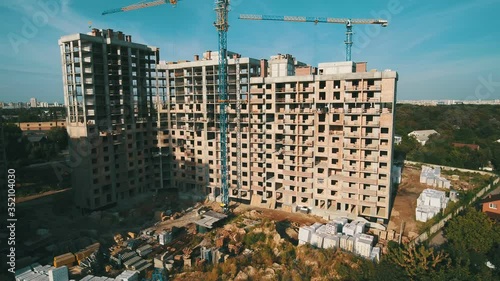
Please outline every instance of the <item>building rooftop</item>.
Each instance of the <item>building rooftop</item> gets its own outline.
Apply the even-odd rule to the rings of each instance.
[[[500,200],[500,193],[498,194],[491,195],[493,194],[491,194],[487,196],[487,197],[482,200],[481,199],[481,203],[487,203],[491,202],[498,201]]]
[[[223,219],[227,218],[227,215],[221,214],[213,211],[209,211],[203,214],[203,218],[195,222],[196,224],[210,229],[214,227],[212,226],[219,221],[223,220]]]
[[[472,144],[456,143],[452,143],[452,146],[455,147],[459,148],[466,147],[472,150],[479,150],[480,148],[480,146],[476,144]]]
[[[426,142],[432,134],[439,134],[437,131],[433,130],[417,130],[409,133],[408,136],[414,136],[418,141],[422,142]]]

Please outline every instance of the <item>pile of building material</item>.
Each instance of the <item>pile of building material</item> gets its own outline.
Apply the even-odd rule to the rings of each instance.
[[[356,234],[355,239],[355,244],[354,253],[364,257],[370,257],[371,253],[372,253],[374,241],[374,237],[370,235],[362,234]]]
[[[98,251],[100,247],[100,243],[95,243],[91,245],[80,251],[75,253],[75,256],[78,263],[79,264],[94,253]]]
[[[205,260],[210,263],[216,264],[220,262],[223,257],[223,256],[222,252],[218,251],[220,250],[214,247],[212,248],[205,247],[201,247],[200,250],[200,258],[201,260]]]
[[[151,253],[153,248],[152,247],[151,245],[147,244],[142,246],[137,249],[136,250],[137,254],[142,257],[145,257]]]
[[[401,184],[402,178],[402,168],[403,167],[394,165],[393,167],[392,165],[392,182],[395,184]]]
[[[364,234],[366,230],[366,223],[361,221],[354,221],[349,224],[347,218],[341,218],[330,222],[325,225],[318,223],[312,225],[299,228],[299,246],[308,243],[318,248],[339,248],[346,251],[352,252],[363,257],[379,260],[380,256],[380,247],[373,247],[374,243],[374,237],[370,235]]]
[[[65,266],[70,267],[75,263],[76,259],[75,255],[72,253],[68,253],[54,257],[54,267],[60,267]]]
[[[451,186],[451,182],[440,175],[440,168],[438,167],[433,168],[433,167],[426,166],[422,166],[422,169],[420,177],[420,183],[422,183],[435,187],[441,188],[445,188],[449,189]]]
[[[416,216],[417,221],[425,222],[433,217],[438,214],[441,210],[446,208],[449,201],[449,198],[446,197],[446,193],[444,191],[440,191],[431,189],[425,189],[417,199]]]
[[[38,264],[34,264],[29,267],[24,268],[16,271],[15,276],[15,281],[69,281],[68,268],[69,267],[63,266],[56,268],[50,265],[42,266]]]
[[[114,279],[116,281],[138,281],[139,279],[139,275],[137,271],[129,271],[127,270],[123,272]]]
[[[88,275],[83,278],[79,280],[82,281],[114,281],[117,279],[106,277],[101,277],[90,275]]]
[[[127,255],[130,257],[126,260],[122,261],[125,268],[130,270],[142,272],[151,267],[152,267],[153,264],[136,255],[135,256],[135,252],[134,255]]]
[[[160,241],[158,241],[160,245],[166,245],[172,241],[172,231],[163,231],[163,232],[159,234],[158,239]]]

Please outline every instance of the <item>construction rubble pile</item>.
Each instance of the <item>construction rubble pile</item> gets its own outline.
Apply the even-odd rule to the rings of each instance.
[[[444,191],[440,191],[431,189],[425,189],[420,195],[417,200],[416,215],[416,220],[418,221],[425,222],[432,218],[446,208],[449,201],[449,198],[446,197],[446,193]]]
[[[348,218],[341,218],[331,221],[326,224],[316,223],[310,226],[304,226],[299,229],[299,246],[308,243],[318,248],[339,248],[346,251],[351,252],[363,257],[378,261],[380,258],[380,247],[373,247],[374,243],[374,236],[366,234],[366,223],[361,221],[355,221],[348,223]]]

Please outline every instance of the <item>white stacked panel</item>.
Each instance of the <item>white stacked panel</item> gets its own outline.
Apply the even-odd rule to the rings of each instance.
[[[355,225],[354,221],[343,226],[342,233],[350,236],[354,236],[356,232],[356,223]]]
[[[115,281],[138,281],[139,279],[139,275],[137,271],[131,271],[127,270],[123,272],[115,278]]]
[[[311,245],[316,247],[321,248],[323,247],[323,241],[326,234],[322,233],[319,233],[317,232],[312,234],[310,243]]]
[[[328,248],[338,248],[340,245],[340,237],[337,235],[333,235],[329,234],[327,235],[326,235],[323,241],[323,248],[327,249]]]
[[[377,261],[381,260],[380,259],[380,252],[381,252],[379,247],[373,247],[373,248],[370,254],[370,259]]]
[[[52,269],[48,271],[49,279],[51,281],[68,281],[69,279],[68,269],[66,266],[62,266],[62,267]]]
[[[299,237],[299,244],[302,240],[303,243],[309,243],[311,239],[312,234],[315,233],[315,229],[310,226],[307,226],[299,228],[299,234],[298,239]]]
[[[356,223],[356,227],[355,232],[357,234],[361,234],[365,232],[366,230],[366,226],[365,222],[359,221]]]
[[[345,250],[350,252],[354,252],[354,249],[355,241],[354,237],[348,237],[346,241]]]
[[[371,253],[374,240],[374,237],[370,235],[362,234],[357,234],[355,238],[355,253],[362,256],[366,258],[369,258]]]
[[[345,235],[341,235],[339,241],[340,239],[340,247],[341,249],[346,250],[347,248],[347,240],[349,236]]]

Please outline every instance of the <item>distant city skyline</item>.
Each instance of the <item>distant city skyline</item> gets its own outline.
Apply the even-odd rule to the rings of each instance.
[[[340,25],[238,20],[238,14],[260,14],[322,17],[381,18],[389,20],[389,27],[358,25],[354,27],[353,61],[368,61],[368,69],[393,69],[399,72],[398,100],[419,99],[459,99],[474,100],[495,98],[500,91],[498,67],[500,60],[497,47],[500,43],[500,19],[495,12],[500,9],[500,2],[496,0],[419,1],[403,0],[372,1],[364,0],[356,4],[323,0],[311,1],[296,1],[291,6],[288,0],[262,1],[233,1],[230,16],[230,27],[228,41],[229,50],[240,53],[244,56],[267,59],[278,53],[289,53],[305,63],[316,66],[321,62],[343,61],[345,54],[345,27]],[[5,1],[0,4],[0,15],[3,20],[0,36],[5,39],[0,45],[0,94],[5,101],[27,100],[35,94],[42,100],[61,100],[63,96],[58,38],[65,35],[90,32],[89,25],[98,28],[110,28],[132,34],[132,41],[159,47],[161,59],[167,61],[192,60],[194,54],[217,49],[217,37],[214,22],[213,2],[200,0],[182,1],[174,8],[168,5],[101,17],[101,11],[134,3],[135,1],[104,2],[95,0],[83,1],[67,0],[53,2],[60,6],[47,10],[40,6],[43,1],[24,0],[20,1]],[[41,11],[48,20],[41,22],[37,17]],[[168,28],[175,27],[179,22],[183,28]]]

